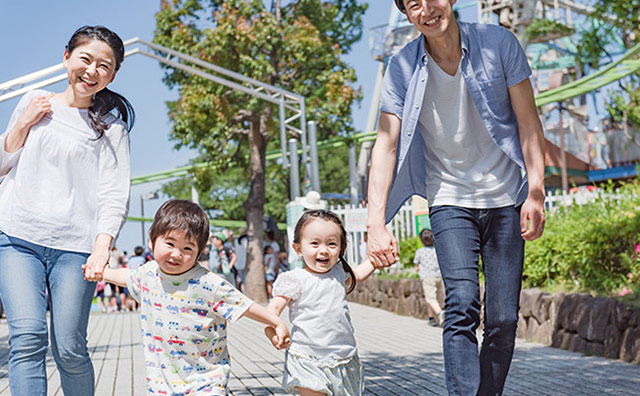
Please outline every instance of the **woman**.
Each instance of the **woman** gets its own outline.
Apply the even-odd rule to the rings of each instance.
[[[0,135],[0,176],[7,175],[0,186],[0,295],[5,305],[10,335],[9,376],[12,396],[30,395],[45,396],[47,392],[45,360],[47,350],[46,295],[50,297],[51,347],[60,374],[63,391],[66,396],[94,395],[94,371],[87,349],[86,333],[91,302],[97,284],[85,280],[82,271],[83,263],[99,275],[109,259],[109,248],[126,218],[130,187],[128,133],[134,122],[133,109],[127,99],[105,88],[113,81],[124,57],[124,44],[116,34],[101,26],[84,26],[74,33],[65,49],[63,61],[69,80],[66,89],[61,94],[38,90],[25,94],[14,111],[4,134]]]

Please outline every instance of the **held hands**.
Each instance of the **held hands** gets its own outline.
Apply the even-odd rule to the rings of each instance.
[[[544,230],[545,221],[544,204],[544,192],[536,194],[530,194],[527,198],[521,209],[520,216],[520,221],[522,237],[525,241],[532,241],[539,238],[542,234]]]
[[[370,261],[374,268],[378,269],[391,266],[392,265],[399,261],[399,252],[397,240],[395,238],[384,225],[375,228],[371,227],[368,231],[367,252]]]
[[[291,341],[289,331],[283,321],[275,327],[266,324],[264,330],[266,335],[276,349],[280,350],[289,347]]]
[[[86,263],[82,266],[84,275],[86,280],[93,281],[101,281],[103,277],[105,267],[108,265],[109,255],[101,252],[99,253],[93,252],[88,258]]]

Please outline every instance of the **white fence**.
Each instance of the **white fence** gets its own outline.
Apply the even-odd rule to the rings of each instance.
[[[591,191],[585,189],[581,189],[575,192],[566,193],[559,190],[555,192],[548,192],[545,201],[545,209],[550,213],[556,213],[561,206],[566,207],[574,205],[582,205],[593,202],[599,199],[605,202],[614,200],[618,201],[629,198],[636,198],[635,192],[630,196],[619,193],[609,193],[598,189]]]
[[[366,245],[365,238],[366,230],[367,208],[360,205],[354,206],[350,205],[338,206],[330,206],[329,209],[339,215],[345,225],[347,232],[347,246],[346,259],[352,265],[358,264],[363,260],[366,253]],[[415,223],[415,218],[411,201],[407,201],[387,226],[387,227],[399,242],[407,239],[416,236]]]

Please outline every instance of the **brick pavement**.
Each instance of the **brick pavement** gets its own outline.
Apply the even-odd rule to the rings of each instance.
[[[357,304],[350,305],[361,358],[365,366],[366,384],[366,395],[390,396],[401,395],[446,395],[440,329],[426,326],[426,321],[400,316],[381,310]],[[640,395],[640,366],[596,357],[591,357],[519,341],[504,394],[511,396],[528,396],[547,395],[551,396],[614,395]],[[141,396],[145,394],[145,380],[143,354],[138,316],[130,313],[110,314],[93,313],[90,320],[89,346],[96,373],[97,395]],[[230,327],[230,350],[232,358],[232,376],[230,390],[232,395],[286,395],[279,387],[284,353],[274,349],[262,334],[262,326],[247,319],[241,319]],[[6,319],[0,322],[0,396],[10,395],[7,370],[8,348]],[[52,357],[48,355],[47,368],[49,389],[48,396],[62,396],[59,379]]]

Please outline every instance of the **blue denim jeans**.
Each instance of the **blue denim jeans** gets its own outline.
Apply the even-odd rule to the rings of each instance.
[[[9,359],[9,377],[12,396],[47,396],[47,383],[45,361],[48,344],[48,336],[46,316],[47,289],[50,301],[51,341],[52,352],[60,374],[62,388],[65,396],[90,396],[94,394],[94,371],[87,349],[87,326],[95,283],[84,280],[81,266],[86,262],[88,254],[46,248],[0,232],[0,295],[4,303],[9,329],[10,354]]]
[[[520,207],[508,207],[489,209],[473,209],[451,206],[435,206],[429,210],[436,251],[446,290],[443,344],[447,387],[450,396],[476,396],[501,395],[513,355],[518,314],[524,253],[524,243],[520,230]],[[480,297],[478,259],[481,255],[485,279],[485,293],[484,332],[482,346],[479,353],[476,331],[480,323],[481,302]]]

